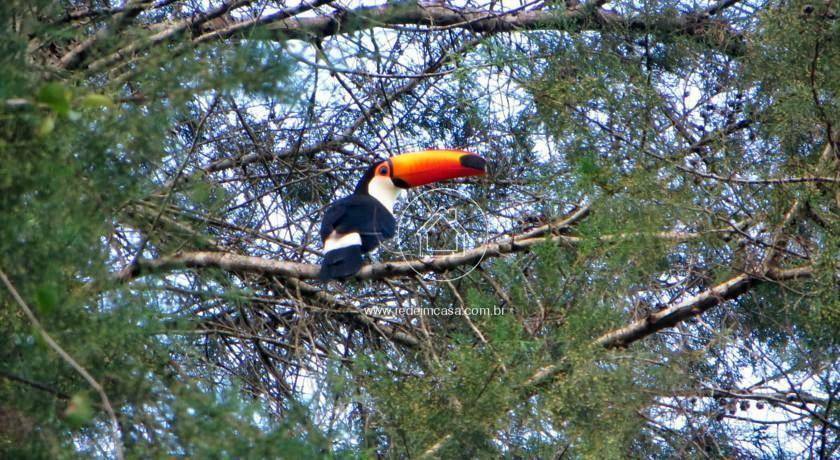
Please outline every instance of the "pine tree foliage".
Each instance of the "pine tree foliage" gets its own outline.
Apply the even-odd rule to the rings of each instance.
[[[836,458],[840,453],[840,294],[840,9],[831,1],[724,0],[716,3],[675,0],[562,2],[363,2],[259,0],[36,0],[0,4],[0,458],[330,458]],[[351,191],[362,171],[377,158],[430,147],[466,148],[489,159],[488,176],[445,184],[449,191],[429,198],[414,190],[397,208],[404,233],[371,256],[358,276],[342,282],[318,282],[319,220],[329,202]],[[416,201],[431,209],[456,208],[476,247],[452,254],[429,256],[412,236],[425,217],[410,206]],[[435,244],[457,244],[452,234],[441,233]]]

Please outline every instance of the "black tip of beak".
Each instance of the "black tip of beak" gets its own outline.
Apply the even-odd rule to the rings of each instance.
[[[486,171],[486,160],[478,155],[472,154],[466,154],[461,156],[459,160],[461,165],[464,167],[470,168],[482,171]]]

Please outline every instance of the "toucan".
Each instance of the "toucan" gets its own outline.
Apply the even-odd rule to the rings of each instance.
[[[333,202],[325,211],[320,230],[324,253],[319,276],[323,280],[348,278],[358,272],[362,265],[362,254],[372,251],[384,240],[392,238],[396,232],[396,220],[393,214],[394,203],[404,189],[455,178],[484,175],[486,171],[486,161],[481,156],[461,150],[425,150],[395,156],[383,161],[377,161],[367,170],[358,183],[353,194]]]

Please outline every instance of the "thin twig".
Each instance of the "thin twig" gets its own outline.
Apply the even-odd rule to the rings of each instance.
[[[100,397],[103,406],[108,415],[111,420],[113,432],[112,436],[117,458],[121,460],[124,458],[122,439],[122,434],[118,420],[109,399],[102,386],[92,376],[47,333],[32,311],[25,302],[6,275],[4,271],[0,268],[0,278],[32,324],[34,328],[38,331],[44,340],[52,349],[93,387]]]

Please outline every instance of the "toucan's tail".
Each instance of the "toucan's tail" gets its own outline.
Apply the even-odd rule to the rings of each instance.
[[[346,247],[336,248],[325,253],[319,274],[320,280],[327,280],[345,278],[353,275],[358,272],[362,265],[362,256],[361,245],[351,245]]]

